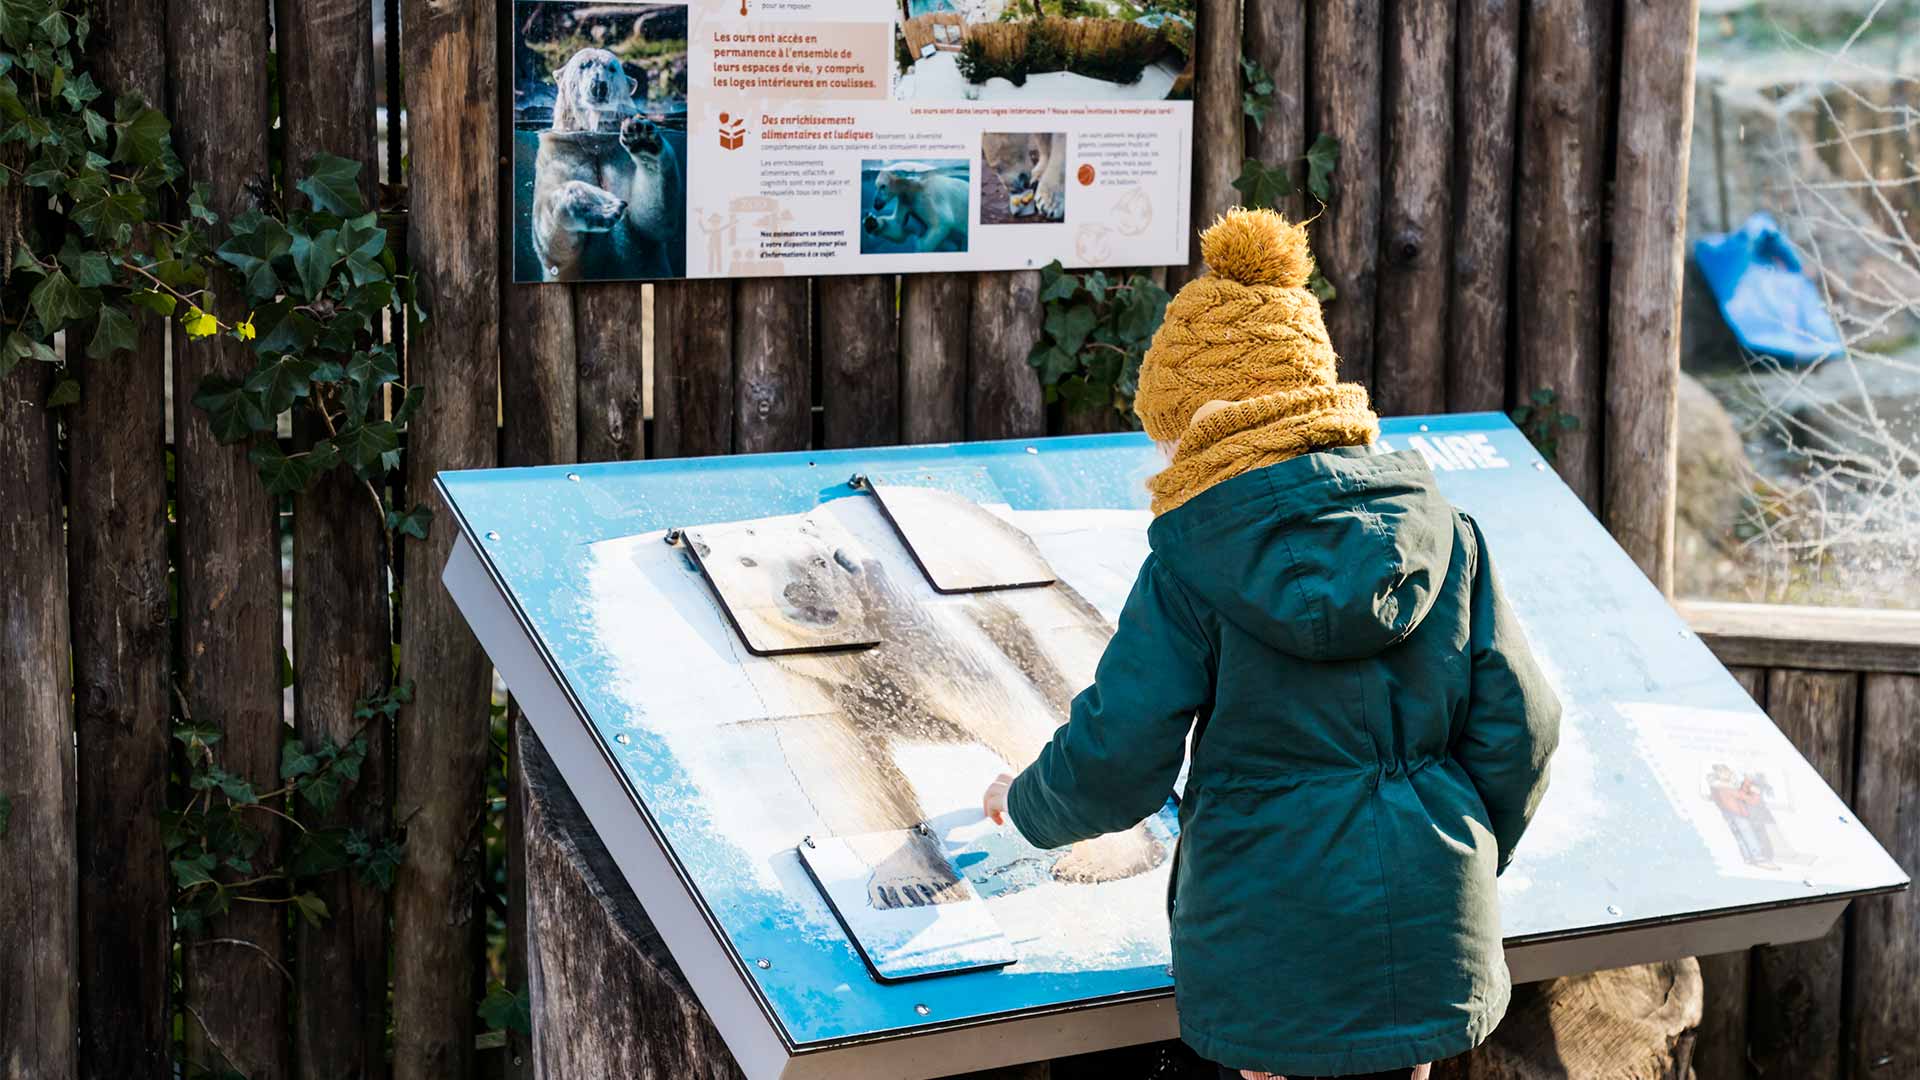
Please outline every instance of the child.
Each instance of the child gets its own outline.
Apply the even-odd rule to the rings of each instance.
[[[1374,1075],[1422,1079],[1430,1062],[1472,1049],[1496,1026],[1509,1002],[1496,885],[1545,789],[1560,710],[1500,592],[1479,527],[1439,495],[1430,468],[1415,453],[1374,453],[1377,423],[1363,386],[1336,382],[1336,362],[1308,279],[1312,266],[1304,229],[1268,211],[1233,211],[1200,238],[1211,272],[1181,289],[1141,368],[1135,409],[1169,461],[1153,480],[1149,553],[1090,687],[1074,701],[1070,719],[1019,778],[1001,777],[987,792],[984,809],[1044,850],[1130,827],[1161,806],[1190,754],[1169,903],[1181,1036],[1228,1077]]]

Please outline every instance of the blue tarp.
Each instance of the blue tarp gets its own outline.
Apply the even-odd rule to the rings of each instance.
[[[1754,213],[1737,232],[1703,236],[1694,243],[1694,257],[1732,333],[1745,349],[1793,365],[1810,365],[1842,351],[1844,344],[1816,284],[1806,276],[1798,253],[1770,214],[1763,211]]]

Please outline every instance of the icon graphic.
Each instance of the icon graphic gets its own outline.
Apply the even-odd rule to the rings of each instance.
[[[724,149],[733,150],[741,148],[745,139],[745,123],[743,119],[731,116],[723,111],[719,116],[719,142]]]
[[[1076,178],[1082,186],[1090,186],[1095,178],[1095,171],[1091,163],[1082,163],[1076,173]]]

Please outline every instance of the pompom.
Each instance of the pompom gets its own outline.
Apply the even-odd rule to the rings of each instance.
[[[1283,216],[1269,209],[1231,209],[1200,236],[1203,257],[1215,275],[1246,285],[1305,286],[1314,266],[1305,226],[1288,222]]]

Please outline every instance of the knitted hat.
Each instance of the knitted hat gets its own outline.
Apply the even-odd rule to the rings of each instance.
[[[1363,385],[1337,382],[1337,360],[1326,331],[1319,302],[1306,284],[1314,266],[1305,228],[1269,210],[1233,209],[1200,236],[1208,272],[1184,286],[1171,302],[1141,366],[1134,407],[1152,439],[1181,442],[1169,466],[1150,482],[1156,515],[1175,508],[1206,488],[1247,471],[1310,452],[1372,442],[1379,430]],[[1193,422],[1194,412],[1211,399],[1234,403]]]

